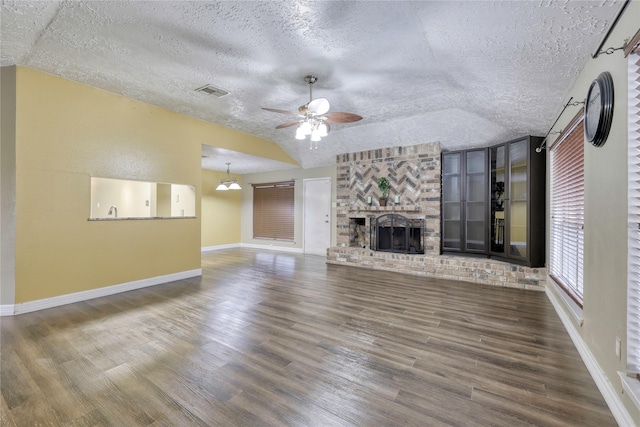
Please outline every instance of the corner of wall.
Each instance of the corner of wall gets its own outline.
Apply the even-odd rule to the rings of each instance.
[[[3,308],[15,303],[15,251],[16,207],[16,66],[0,67],[0,313],[7,311]]]

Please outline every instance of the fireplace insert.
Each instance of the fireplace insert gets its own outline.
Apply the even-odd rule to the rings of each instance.
[[[423,235],[424,237],[424,219],[411,219],[394,213],[379,216],[371,220],[370,231],[370,248],[374,250],[379,251],[412,254],[424,254]]]

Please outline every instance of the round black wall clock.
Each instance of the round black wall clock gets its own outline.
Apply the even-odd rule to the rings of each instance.
[[[611,126],[613,115],[614,92],[613,81],[610,72],[603,72],[591,83],[585,103],[585,112],[584,125],[586,140],[597,147],[601,147],[606,142]]]

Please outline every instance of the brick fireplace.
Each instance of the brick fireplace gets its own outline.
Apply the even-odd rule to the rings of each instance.
[[[543,290],[546,279],[546,269],[535,269],[503,262],[491,259],[449,255],[440,255],[440,190],[441,186],[440,143],[433,143],[404,147],[393,147],[340,155],[337,159],[337,231],[336,236],[337,246],[327,249],[327,263],[394,271],[422,276],[517,288]],[[423,224],[423,253],[402,253],[372,250],[371,233],[371,221],[390,213],[396,213],[409,220],[419,221]],[[380,206],[377,179],[382,176],[387,177],[392,185],[388,206]]]

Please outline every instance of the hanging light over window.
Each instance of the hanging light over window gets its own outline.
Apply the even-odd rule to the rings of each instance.
[[[241,186],[238,184],[236,179],[231,179],[230,174],[230,167],[229,169],[230,163],[226,162],[227,168],[226,175],[227,173],[226,179],[220,181],[219,185],[216,188],[217,191],[240,190]]]

